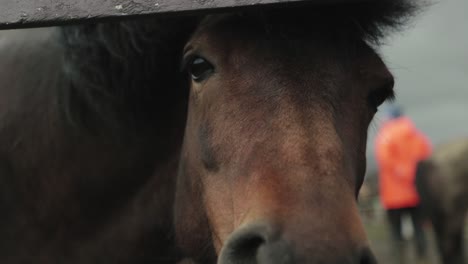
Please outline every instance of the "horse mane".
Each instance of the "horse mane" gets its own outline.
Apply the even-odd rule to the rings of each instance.
[[[149,18],[70,26],[66,26],[60,29],[61,41],[64,51],[63,74],[66,87],[60,87],[59,103],[68,122],[77,127],[84,127],[95,130],[100,127],[106,127],[110,129],[148,125],[156,120],[162,120],[170,118],[169,114],[175,103],[188,96],[188,89],[181,89],[183,82],[180,77],[179,61],[183,47],[197,23],[195,17],[184,17],[179,19],[163,18]]]
[[[60,102],[66,119],[76,126],[92,128],[105,126],[116,131],[123,126],[130,127],[152,123],[156,120],[169,119],[168,112],[173,103],[188,97],[188,89],[181,89],[184,85],[179,70],[179,62],[184,45],[202,18],[185,16],[173,17],[158,17],[72,26],[67,26],[60,29],[64,53],[64,76],[66,87],[60,89]],[[420,7],[415,0],[369,0],[361,2],[346,4],[327,4],[319,5],[311,3],[309,8],[296,7],[260,10],[261,16],[271,18],[270,22],[274,24],[276,15],[284,16],[292,8],[291,18],[295,19],[297,12],[302,12],[309,23],[319,24],[327,30],[342,31],[374,44],[379,44],[381,39],[389,32],[400,28]]]

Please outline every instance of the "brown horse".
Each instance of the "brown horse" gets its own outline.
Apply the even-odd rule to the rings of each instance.
[[[379,105],[393,94],[393,77],[372,47],[387,30],[399,25],[414,8],[410,1],[378,0],[352,4],[315,5],[199,17],[172,17],[55,28],[2,32],[0,38],[0,263],[176,263],[180,261],[206,263],[374,263],[356,206],[356,197],[364,176],[367,128]]]
[[[468,210],[468,138],[460,139],[438,146],[435,150],[431,158],[418,164],[418,171],[416,179],[416,184],[421,197],[421,201],[423,208],[432,222],[433,227],[436,237],[438,248],[444,264],[464,264],[464,231],[465,221]]]

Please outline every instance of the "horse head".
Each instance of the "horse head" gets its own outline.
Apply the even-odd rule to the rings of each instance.
[[[180,161],[175,213],[177,235],[180,244],[187,254],[200,257],[200,262],[235,263],[375,263],[356,207],[356,197],[364,177],[367,129],[379,105],[393,96],[393,77],[377,54],[365,40],[356,25],[346,20],[336,20],[338,10],[325,8],[314,12],[288,11],[245,14],[213,15],[204,19],[185,46],[183,64],[190,86],[190,94],[186,130]]]

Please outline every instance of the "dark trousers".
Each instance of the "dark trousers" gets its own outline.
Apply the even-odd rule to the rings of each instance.
[[[394,253],[401,257],[402,257],[403,238],[402,231],[402,215],[409,215],[411,218],[413,226],[416,245],[417,253],[420,258],[424,257],[426,254],[426,239],[424,233],[423,226],[423,219],[420,207],[409,207],[407,208],[393,209],[387,210],[387,214],[390,226],[391,234],[395,244],[395,250],[398,251]]]

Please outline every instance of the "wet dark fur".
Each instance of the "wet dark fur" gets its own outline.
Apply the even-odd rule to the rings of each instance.
[[[0,37],[11,38],[13,45],[0,51],[0,88],[0,179],[0,263],[174,263],[181,258],[174,243],[172,221],[172,208],[175,178],[186,115],[188,90],[184,74],[180,72],[180,60],[183,46],[201,19],[197,17],[151,18],[120,22],[111,22],[14,33],[9,36],[1,32]],[[416,10],[413,1],[377,0],[372,2],[353,5],[324,5],[318,10],[309,10],[302,23],[323,23],[324,28],[354,35],[377,44],[386,31],[399,27]],[[265,28],[278,28],[273,19],[285,9],[268,12],[252,11],[249,15],[261,16],[265,21]]]

